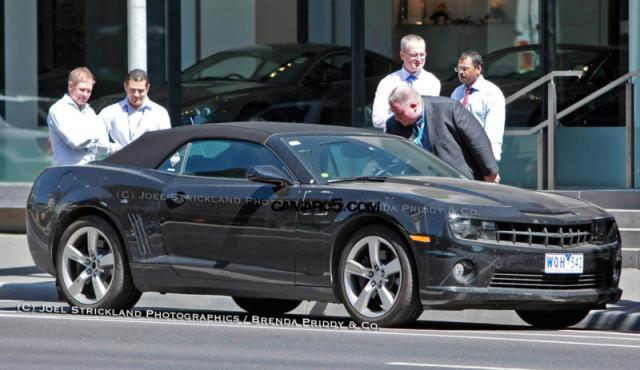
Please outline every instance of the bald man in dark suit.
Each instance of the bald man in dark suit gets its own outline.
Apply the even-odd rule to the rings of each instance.
[[[389,103],[393,116],[386,122],[386,132],[405,137],[426,150],[431,152],[447,163],[452,166],[471,179],[482,180],[496,183],[500,181],[498,165],[494,157],[490,142],[483,128],[473,115],[462,107],[458,101],[449,98],[428,96],[422,97],[411,87],[402,85],[394,89],[389,97]]]

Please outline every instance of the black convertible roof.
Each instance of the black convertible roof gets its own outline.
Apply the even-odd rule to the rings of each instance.
[[[189,126],[182,126],[170,129],[148,132],[120,150],[102,161],[102,163],[140,166],[150,168],[154,168],[170,154],[187,142],[200,139],[214,138],[235,139],[264,143],[270,137],[276,134],[345,134],[378,134],[377,132],[349,127],[300,123],[264,122],[240,122],[208,124]]]

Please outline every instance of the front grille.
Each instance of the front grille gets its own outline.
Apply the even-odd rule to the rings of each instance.
[[[604,273],[579,274],[561,274],[553,275],[537,273],[507,272],[495,272],[490,283],[490,287],[528,289],[552,289],[556,290],[571,289],[599,288],[604,286],[606,282],[606,278]]]
[[[557,226],[559,225],[547,225],[525,224],[497,222],[496,225],[496,240],[501,243],[522,244],[532,246],[542,246],[546,247],[553,246],[561,248],[570,248],[582,245],[590,242],[592,223]]]

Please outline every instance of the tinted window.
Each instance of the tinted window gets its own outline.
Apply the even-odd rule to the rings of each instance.
[[[385,61],[370,57],[365,57],[365,78],[368,78],[380,76],[384,76],[392,71],[392,65]]]
[[[241,141],[231,140],[211,139],[213,140],[201,140],[192,142],[188,152],[184,169],[182,173],[184,175],[216,177],[237,178],[245,178],[247,170],[250,166],[257,165],[272,165],[285,171],[284,164],[268,149],[262,145],[254,143]]]
[[[530,50],[524,51],[515,51],[507,53],[485,62],[483,74],[489,80],[495,77],[513,77],[532,80],[542,77],[541,60],[538,51]]]
[[[386,177],[401,176],[422,176],[463,177],[457,171],[432,155],[405,140],[399,138],[378,136],[300,136],[283,138],[283,142],[288,146],[315,177],[329,182],[351,177],[370,176],[382,176]]]
[[[161,171],[170,173],[174,173],[179,174],[184,162],[185,156],[186,151],[188,144],[184,145],[178,150],[167,158],[159,165],[157,169]]]
[[[317,63],[313,67],[310,71],[305,80],[306,83],[329,82],[351,80],[351,56],[348,54],[334,54],[323,58]]]
[[[314,56],[313,52],[290,49],[277,49],[266,46],[244,49],[214,54],[197,63],[182,74],[182,81],[217,80],[259,81],[277,83],[289,83],[302,73],[307,60]]]

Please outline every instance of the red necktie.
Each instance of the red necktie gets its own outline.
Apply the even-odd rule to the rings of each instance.
[[[466,86],[465,93],[462,103],[462,105],[465,107],[463,108],[467,108],[468,102],[468,98],[471,93],[471,86]]]

